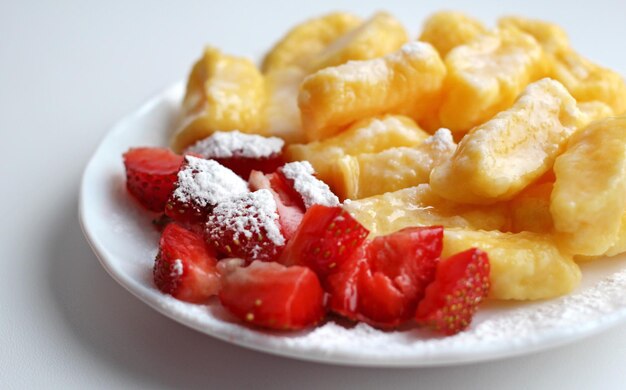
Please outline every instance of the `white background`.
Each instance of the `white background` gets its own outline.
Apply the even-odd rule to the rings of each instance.
[[[328,366],[285,359],[242,349],[192,331],[156,313],[117,285],[102,269],[81,234],[77,218],[78,187],[82,170],[100,139],[114,122],[168,85],[186,76],[192,62],[208,42],[235,54],[259,56],[290,26],[310,16],[336,9],[352,10],[364,16],[383,7],[398,16],[415,35],[426,14],[441,8],[460,9],[491,23],[500,14],[517,13],[557,21],[568,30],[575,47],[592,59],[626,74],[626,4],[622,1],[404,1],[262,1],[246,3],[238,1],[82,1],[0,1],[0,211],[3,216],[0,231],[0,388],[231,388],[312,389],[343,388],[373,389],[418,388],[510,389],[541,388],[623,388],[626,378],[626,325],[576,344],[522,358],[458,367],[419,369],[362,369]]]

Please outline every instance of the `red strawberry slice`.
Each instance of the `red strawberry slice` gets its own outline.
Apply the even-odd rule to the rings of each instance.
[[[282,176],[277,173],[263,174],[262,172],[253,170],[250,174],[249,185],[252,191],[260,189],[266,189],[271,191],[276,203],[282,233],[288,241],[294,234],[304,215],[304,206],[300,196],[287,183]]]
[[[127,183],[126,181],[128,191],[146,208],[156,212],[163,211],[168,198],[173,190],[176,179],[176,175],[183,161],[183,157],[174,153],[168,149],[164,148],[148,147],[132,148],[123,155],[124,163],[126,171]]]
[[[358,321],[358,299],[359,281],[362,270],[369,268],[367,256],[368,256],[368,247],[369,241],[365,241],[361,246],[357,247],[348,259],[328,276],[325,282],[326,291],[329,293],[328,302],[328,308],[334,312],[342,316],[355,321]]]
[[[187,151],[198,154],[205,158],[214,160],[227,167],[244,179],[248,179],[252,169],[266,173],[274,172],[279,167],[284,164],[284,160],[282,156],[282,149],[285,143],[282,139],[275,137],[264,137],[259,135],[242,133],[238,131],[229,131],[225,132],[215,132],[211,136],[199,141],[187,149]]]
[[[178,222],[190,227],[202,224],[206,221],[207,216],[217,204],[233,196],[249,192],[247,183],[229,169],[214,161],[187,155],[184,159],[184,163],[178,173],[174,190],[168,200],[165,209],[166,215]]]
[[[443,233],[443,227],[439,226],[431,227],[416,227],[406,228],[386,236],[378,237],[372,240],[368,247],[368,267],[362,269],[359,280],[359,316],[368,322],[382,326],[396,326],[409,319],[414,315],[418,303],[424,296],[426,287],[432,282],[442,249]]]
[[[324,281],[331,272],[344,263],[363,242],[370,232],[339,206],[331,207],[320,205],[313,205],[305,214],[299,227],[295,234],[288,243],[279,262],[289,265],[293,264],[302,265],[310,268]]]
[[[436,272],[435,281],[427,287],[425,297],[419,304],[416,315],[416,319],[419,324],[426,325],[441,333],[448,335],[453,335],[467,328],[470,323],[479,303],[487,296],[490,286],[489,276],[490,272],[490,264],[487,254],[479,249],[472,248],[440,262]]]
[[[439,226],[417,227],[406,228],[386,236],[378,237],[366,243],[359,255],[344,264],[340,270],[328,278],[328,289],[331,295],[329,306],[333,311],[354,320],[360,320],[379,327],[394,327],[408,320],[414,315],[418,302],[423,298],[426,288],[434,278],[442,248],[443,228]]]
[[[275,154],[267,157],[259,158],[250,158],[239,156],[234,156],[230,158],[213,158],[218,162],[231,170],[244,179],[247,179],[252,171],[255,170],[265,173],[270,173],[275,171],[279,167],[284,164],[284,160],[281,154]]]
[[[215,207],[209,216],[206,225],[206,238],[220,253],[227,257],[239,257],[249,261],[257,260],[270,261],[277,257],[285,244],[285,239],[281,232],[278,220],[277,207],[273,197],[269,190],[263,189],[224,201]]]
[[[223,285],[219,295],[220,300],[224,307],[241,320],[259,326],[273,329],[286,330],[297,330],[312,326],[321,321],[325,317],[324,298],[324,292],[316,275],[306,267],[294,266],[288,267],[275,263],[268,263],[256,261],[245,268],[238,268],[223,276]]]
[[[154,281],[158,289],[178,299],[190,302],[198,303],[206,301],[209,297],[216,294],[219,288],[219,276],[216,266],[217,261],[214,253],[200,235],[189,230],[176,223],[170,223],[165,227],[160,240],[159,249],[154,266],[153,273]]]
[[[294,197],[299,199],[298,204],[307,209],[316,204],[332,207],[340,204],[338,197],[333,193],[328,185],[316,177],[314,167],[307,161],[294,161],[286,164],[278,169],[277,173],[291,191]]]

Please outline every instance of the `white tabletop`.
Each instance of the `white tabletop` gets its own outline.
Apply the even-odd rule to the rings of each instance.
[[[4,216],[0,231],[0,388],[207,388],[216,389],[271,388],[325,389],[330,388],[385,389],[398,388],[622,388],[626,375],[626,326],[621,326],[582,342],[525,357],[459,367],[419,369],[358,369],[301,362],[250,351],[212,339],[165,318],[129,294],[105,273],[82,236],[77,217],[78,185],[83,168],[101,138],[116,120],[168,85],[186,76],[191,64],[207,42],[237,54],[258,56],[290,26],[305,18],[334,9],[352,10],[364,16],[383,6],[403,20],[415,35],[426,14],[442,7],[464,10],[489,22],[504,13],[518,13],[557,21],[569,31],[575,47],[592,59],[626,74],[626,4],[622,1],[448,1],[437,4],[433,1],[260,1],[250,5],[240,1],[159,1],[94,1],[0,2],[0,147],[1,209]]]

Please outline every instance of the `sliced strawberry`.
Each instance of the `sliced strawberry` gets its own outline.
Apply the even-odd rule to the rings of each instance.
[[[313,205],[305,214],[299,227],[295,234],[288,243],[279,262],[286,264],[295,264],[309,267],[324,281],[329,273],[345,262],[367,237],[369,231],[358,222],[347,212],[340,207],[330,207],[319,205]]]
[[[220,300],[224,307],[240,319],[246,322],[263,327],[282,330],[297,330],[312,326],[321,321],[325,315],[324,302],[324,293],[317,277],[312,271],[305,267],[295,266],[288,267],[275,263],[267,263],[256,261],[245,268],[238,268],[223,276],[223,286],[219,294]]]
[[[316,204],[332,207],[340,204],[338,197],[331,191],[329,186],[315,176],[315,172],[311,164],[307,161],[294,161],[286,164],[278,169],[277,173],[291,190],[295,197],[299,198],[299,204],[307,209]]]
[[[325,282],[326,291],[329,293],[328,308],[334,312],[342,316],[355,321],[358,321],[358,299],[359,281],[362,270],[369,268],[367,261],[369,241],[366,241],[354,251],[348,259],[328,276]]]
[[[359,315],[368,322],[382,326],[396,326],[409,319],[414,315],[418,303],[424,296],[426,288],[434,279],[436,269],[442,249],[443,233],[443,227],[439,226],[432,227],[414,227],[406,228],[386,236],[378,237],[372,240],[368,247],[368,267],[362,269],[359,279]]]
[[[265,137],[258,135],[242,133],[238,131],[230,131],[226,132],[215,132],[211,136],[199,141],[186,150],[198,154],[207,159],[213,159],[230,169],[241,177],[245,179],[249,177],[251,171],[255,170],[267,173],[273,172],[284,163],[282,155],[282,149],[285,143],[282,139],[275,137]]]
[[[163,211],[168,198],[173,190],[176,179],[176,175],[183,161],[183,157],[174,153],[168,149],[164,148],[148,147],[132,148],[123,155],[124,163],[126,171],[127,183],[127,189],[145,208],[156,212]]]
[[[154,266],[153,272],[154,282],[159,290],[181,300],[198,303],[206,301],[209,297],[216,294],[219,288],[219,276],[216,266],[217,261],[214,253],[201,236],[175,223],[170,223],[165,227],[160,240],[159,249]]]
[[[264,174],[262,172],[253,170],[250,174],[249,183],[251,190],[265,189],[270,190],[276,202],[281,230],[286,239],[289,240],[294,234],[304,215],[304,206],[299,196],[286,182],[278,173]]]
[[[414,314],[418,303],[423,297],[427,286],[434,279],[435,271],[442,248],[443,228],[439,226],[432,227],[416,227],[406,228],[386,236],[379,237],[367,242],[359,252],[328,278],[328,290],[330,294],[329,307],[335,312],[353,320],[360,320],[381,327],[394,327],[410,319]]]
[[[490,272],[490,264],[487,254],[479,249],[474,248],[460,253],[441,261],[437,269],[434,282],[427,287],[425,297],[419,304],[416,315],[416,319],[419,324],[426,325],[444,334],[449,335],[455,334],[467,328],[470,323],[479,303],[487,296],[490,286],[489,276]]]
[[[263,189],[226,200],[217,205],[209,216],[206,225],[206,238],[220,253],[228,257],[239,257],[249,261],[257,260],[270,261],[276,258],[285,244],[285,239],[280,230],[277,211],[276,203],[270,191]]]
[[[168,200],[165,209],[166,215],[178,222],[190,226],[201,224],[206,221],[207,216],[216,205],[232,196],[247,193],[248,189],[247,183],[227,168],[212,160],[208,160],[189,155],[184,157],[184,164],[178,172],[174,190]]]

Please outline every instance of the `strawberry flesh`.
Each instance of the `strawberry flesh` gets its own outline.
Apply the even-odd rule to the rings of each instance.
[[[313,326],[321,321],[325,317],[324,298],[324,292],[316,275],[306,267],[294,266],[288,267],[275,263],[268,263],[256,261],[247,267],[235,269],[223,276],[223,286],[219,293],[219,299],[224,307],[242,321],[262,327],[281,330],[297,330]]]
[[[304,215],[304,206],[301,198],[287,183],[278,173],[264,174],[260,171],[252,171],[249,180],[249,185],[252,191],[260,189],[265,189],[270,190],[276,203],[282,233],[288,241],[295,233]]]
[[[173,190],[176,179],[176,175],[183,161],[183,157],[174,153],[168,149],[164,148],[148,147],[141,148],[132,148],[126,152],[123,156],[127,179],[126,183],[129,193],[138,200],[141,205],[151,211],[159,212],[163,211],[168,198]]]
[[[426,288],[434,278],[442,247],[443,228],[439,226],[432,227],[416,227],[406,228],[386,236],[382,236],[366,242],[360,251],[334,274],[328,278],[328,287],[330,294],[329,307],[335,312],[353,320],[360,320],[378,327],[395,327],[409,320],[414,314],[419,301],[424,297]]]
[[[441,261],[437,269],[434,282],[427,287],[425,297],[420,303],[417,309],[416,318],[417,323],[428,326],[438,332],[448,335],[453,335],[467,328],[470,323],[479,303],[488,295],[490,284],[489,278],[490,272],[490,264],[487,254],[479,249],[473,248],[466,251],[456,254],[445,260]]]
[[[205,242],[202,236],[175,223],[170,223],[164,229],[160,240],[159,249],[154,265],[153,274],[155,284],[159,290],[176,298],[185,301],[197,303],[205,302],[209,297],[216,294],[219,288],[219,275],[217,271],[215,253]]]
[[[327,276],[350,258],[352,254],[365,240],[370,232],[341,207],[331,207],[315,204],[307,210],[296,232],[287,245],[279,262],[287,265],[296,264],[311,268],[320,278],[324,282]]]

